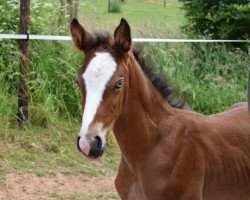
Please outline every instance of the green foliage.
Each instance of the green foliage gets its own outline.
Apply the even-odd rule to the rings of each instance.
[[[19,55],[18,48],[18,43],[19,42],[11,40],[13,41],[0,41],[0,72],[4,72],[5,73],[0,73],[0,85],[1,83],[0,91],[3,93],[2,89],[10,94],[14,94],[16,92],[15,87],[17,83],[19,61],[16,59]],[[3,0],[0,0],[0,9],[1,13],[0,18],[0,33],[4,33],[8,34],[18,33],[19,25],[19,0],[11,0],[7,1]],[[3,96],[0,97],[1,98],[3,98]]]
[[[64,30],[60,30],[58,26],[59,16],[59,1],[51,0],[42,1],[40,0],[32,0],[30,6],[31,6],[30,10],[31,14],[31,20],[30,33],[33,34],[57,34],[61,32],[64,33],[66,32]]]
[[[250,37],[250,4],[249,0],[214,0],[210,1],[204,0],[180,0],[183,4],[183,8],[185,11],[185,17],[187,18],[187,22],[186,26],[187,32],[209,36],[214,39],[245,39]]]
[[[0,0],[0,9],[1,13],[0,18],[0,22],[1,26],[0,27],[0,33],[17,33],[19,29],[19,0],[7,0],[9,1],[4,0]]]
[[[19,61],[17,58],[19,57],[18,44],[16,41],[0,41],[0,73],[0,80],[1,84],[0,88],[4,89],[6,91],[11,94],[15,94],[17,90],[16,85],[18,84],[17,80],[18,76],[18,71]]]
[[[39,0],[32,0],[30,5],[31,15],[30,17],[31,19],[30,33],[35,34],[51,34],[58,31],[57,22],[58,24],[59,14],[59,2],[58,2],[54,0],[43,1]],[[1,26],[0,29],[0,33],[18,33],[19,31],[19,26],[20,0],[0,0],[0,8],[1,12],[0,21]],[[44,13],[49,13],[49,15],[45,15]],[[51,18],[53,15],[53,21]]]

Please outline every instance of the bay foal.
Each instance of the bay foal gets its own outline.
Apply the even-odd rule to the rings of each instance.
[[[115,184],[121,200],[250,200],[250,123],[247,108],[247,104],[243,103],[233,106],[224,112],[210,116],[206,116],[187,110],[175,108],[176,106],[171,104],[171,89],[161,84],[165,82],[158,75],[154,78],[150,77],[140,64],[140,59],[132,52],[130,27],[123,18],[114,33],[114,38],[104,34],[90,34],[74,19],[71,24],[72,37],[76,47],[85,54],[85,59],[77,75],[77,79],[82,95],[83,117],[82,126],[77,141],[78,149],[86,156],[93,159],[99,158],[103,154],[107,133],[112,129],[121,151],[121,160]]]

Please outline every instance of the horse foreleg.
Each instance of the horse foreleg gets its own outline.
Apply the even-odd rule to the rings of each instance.
[[[139,184],[138,183],[136,178],[130,170],[124,158],[122,156],[121,160],[117,177],[116,178],[115,183],[116,189],[121,199],[122,200],[144,200],[144,198]]]

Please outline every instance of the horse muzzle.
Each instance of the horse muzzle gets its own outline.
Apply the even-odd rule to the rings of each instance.
[[[87,135],[82,137],[78,136],[76,141],[77,149],[87,157],[91,159],[96,159],[102,156],[104,152],[103,142],[102,141],[101,137],[97,136],[96,137],[92,137]]]

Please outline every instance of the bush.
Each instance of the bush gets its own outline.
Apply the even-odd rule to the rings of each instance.
[[[8,1],[4,0],[0,0],[0,8],[1,12],[0,21],[1,26],[0,27],[0,33],[9,33],[14,34],[12,33],[17,33],[19,26],[19,0],[10,0]]]
[[[249,0],[213,0],[209,1],[205,0],[180,0],[183,4],[183,8],[185,11],[185,15],[188,20],[185,26],[187,32],[196,33],[194,34],[209,36],[214,39],[245,39],[250,38],[250,5]]]

